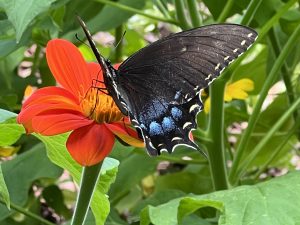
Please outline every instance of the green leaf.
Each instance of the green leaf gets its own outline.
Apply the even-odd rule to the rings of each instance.
[[[230,190],[220,191],[205,195],[195,196],[188,196],[184,198],[175,199],[165,204],[156,207],[148,206],[141,214],[141,225],[147,225],[151,223],[158,225],[166,225],[177,224],[185,217],[199,209],[206,207],[212,207],[220,211],[219,225],[245,225],[253,224],[276,225],[292,225],[299,224],[300,220],[299,207],[300,209],[300,172],[293,172],[284,176],[252,186],[241,186]]]
[[[90,17],[89,13],[93,13],[93,9],[87,10],[85,5],[89,5],[84,2],[83,11],[80,15],[85,21],[91,33],[93,34],[98,31],[107,31],[115,28],[126,22],[133,14],[133,13],[119,9],[119,8],[101,4],[99,3],[94,6],[94,11],[96,6],[97,11],[95,16],[88,20]],[[125,5],[138,9],[142,9],[145,5],[145,0],[120,0],[119,3]],[[76,29],[66,34],[64,37],[75,41],[74,33],[78,33],[82,34],[81,28],[75,23],[72,23],[74,28],[74,24]],[[71,11],[71,14],[75,21],[74,12],[75,11]],[[99,6],[103,7],[99,13]],[[67,10],[68,13],[68,7]],[[73,5],[73,0],[72,3]]]
[[[116,181],[112,186],[110,191],[111,201],[115,201],[125,195],[128,194],[130,189],[140,183],[140,180],[148,175],[152,173],[156,170],[157,160],[154,158],[149,158],[149,156],[145,154],[141,155],[137,154],[132,154],[132,155],[125,159],[121,162],[118,175]],[[136,169],[139,168],[138,170]]]
[[[109,213],[110,207],[108,198],[106,194],[112,182],[114,182],[118,169],[119,162],[117,160],[110,158],[106,158],[103,163],[101,171],[100,180],[97,186],[92,199],[91,206],[93,212],[96,220],[96,224],[104,224],[105,221]],[[69,171],[75,181],[79,185],[82,167],[73,160],[67,150],[65,146],[68,134],[63,134],[61,135],[51,136],[47,136],[36,135],[46,146],[48,155],[52,162],[65,169]]]
[[[92,31],[94,26],[103,31],[108,30],[115,28],[123,23],[130,18],[133,14],[133,13],[122,10],[115,7],[105,5],[99,15],[95,17],[90,21],[91,26],[90,30],[91,29]],[[145,0],[119,0],[118,3],[138,9],[142,9],[145,5]]]
[[[0,123],[1,123],[11,118],[13,118],[17,116],[18,115],[14,113],[3,109],[0,109]]]
[[[13,144],[19,139],[21,135],[25,133],[25,130],[23,126],[15,122],[15,119],[10,119],[6,121],[1,123],[0,124],[0,146],[8,146]]]
[[[20,206],[24,206],[28,199],[28,192],[31,187],[32,183],[36,180],[42,178],[49,178],[56,179],[61,175],[62,171],[61,169],[52,163],[50,161],[46,155],[46,152],[44,147],[41,143],[36,145],[28,151],[19,155],[10,161],[6,161],[2,163],[2,168],[5,181],[10,194],[11,202]],[[12,212],[7,210],[3,205],[0,205],[0,220],[8,216]]]
[[[8,18],[13,25],[16,31],[16,41],[19,42],[23,34],[27,27],[32,21],[36,16],[43,12],[47,11],[50,7],[52,2],[56,1],[54,0],[2,0],[1,5],[6,13],[8,17]]]

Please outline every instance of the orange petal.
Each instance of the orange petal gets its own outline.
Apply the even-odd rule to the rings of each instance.
[[[33,131],[34,131],[41,134],[51,136],[49,135],[54,135],[63,133],[80,128],[81,127],[91,124],[93,121],[88,119],[82,115],[82,114],[75,111],[67,110],[60,110],[54,109],[56,110],[49,110],[35,116],[32,120],[32,127]]]
[[[73,106],[75,110],[79,104],[79,102],[78,98],[73,95],[68,91],[62,88],[58,87],[45,87],[35,91],[24,103],[22,107],[22,109],[26,108],[31,105],[36,105],[42,103],[49,103],[53,104],[56,102],[57,104],[61,103]]]
[[[85,166],[91,166],[96,164],[103,160],[111,151],[113,147],[114,143],[114,135],[102,124],[98,124],[94,123],[87,126],[78,129],[73,131],[70,135],[67,141],[66,145],[69,152],[75,161],[77,161],[80,165]]]
[[[105,124],[106,127],[118,137],[126,143],[132,146],[137,147],[144,147],[145,145],[143,141],[139,138],[137,132],[131,128],[127,126],[125,127],[123,123],[119,122],[121,123],[117,123]]]
[[[88,69],[87,64],[84,59],[77,47],[70,42],[62,39],[55,39],[48,42],[46,49],[46,56],[49,67],[57,82],[76,96],[80,95],[78,94],[84,95],[88,89],[91,85],[91,81],[90,76]]]
[[[23,105],[22,109],[17,118],[18,123],[23,124],[23,125],[28,133],[34,132],[32,125],[32,119],[39,114],[54,109],[75,111],[75,115],[76,114],[80,113],[80,108],[77,101],[71,93],[64,89],[57,87],[46,87],[48,88],[43,88],[36,91],[27,99]]]
[[[91,76],[91,81],[90,86],[96,87],[105,88],[104,82],[103,75],[100,65],[98,63],[94,63],[92,62],[87,64],[90,76]]]

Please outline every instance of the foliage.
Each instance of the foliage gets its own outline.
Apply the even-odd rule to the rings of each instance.
[[[295,158],[299,166],[299,151],[296,147],[300,136],[299,110],[300,98],[299,76],[300,72],[300,2],[295,0],[253,0],[249,1],[217,0],[121,0],[117,1],[99,0],[94,1],[46,0],[0,0],[0,100],[0,155],[1,159],[0,182],[0,224],[69,224],[75,203],[77,186],[80,180],[81,168],[70,156],[65,147],[68,134],[47,137],[39,135],[26,135],[24,128],[15,121],[23,101],[25,90],[28,85],[39,88],[56,84],[46,64],[44,48],[50,39],[59,38],[67,39],[78,45],[86,60],[95,60],[90,50],[83,42],[84,36],[74,16],[78,13],[85,21],[92,34],[102,32],[94,36],[100,52],[114,63],[122,61],[146,44],[169,33],[213,23],[227,22],[247,25],[258,31],[259,37],[255,44],[217,79],[206,92],[211,101],[210,112],[198,114],[198,129],[194,131],[194,140],[208,153],[208,159],[203,158],[199,153],[181,146],[171,155],[165,153],[155,158],[150,158],[143,149],[128,147],[116,142],[110,158],[105,159],[92,201],[86,224],[159,224],[225,224],[237,225],[246,224],[274,224],[283,225],[300,223],[299,175],[296,171]],[[235,100],[224,103],[224,92],[226,83],[233,83],[245,78],[252,80],[255,86],[246,100]],[[278,178],[272,178],[288,171],[291,173]],[[105,43],[104,39],[113,39]],[[121,39],[125,29],[126,35]],[[205,100],[208,96],[201,96]]]

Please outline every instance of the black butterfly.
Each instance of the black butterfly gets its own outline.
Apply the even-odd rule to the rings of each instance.
[[[257,38],[257,34],[254,30],[244,26],[232,24],[209,25],[174,34],[153,43],[135,53],[120,65],[119,69],[115,70],[112,66],[98,51],[84,22],[79,18],[80,23],[86,35],[90,45],[103,71],[104,81],[108,91],[123,114],[129,116],[133,125],[139,131],[145,142],[148,153],[153,156],[158,155],[163,149],[171,153],[177,145],[185,145],[198,149],[196,144],[191,140],[189,135],[192,129],[197,129],[196,116],[203,107],[200,97],[201,90],[205,88],[235,59],[247,50]]]

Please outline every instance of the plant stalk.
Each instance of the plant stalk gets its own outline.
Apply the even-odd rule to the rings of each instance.
[[[225,22],[230,12],[230,10],[231,10],[234,3],[234,0],[227,0],[227,2],[223,10],[219,16],[217,20],[220,24],[221,23]]]
[[[185,14],[185,8],[184,1],[182,0],[175,0],[175,4],[177,20],[179,21],[180,27],[184,30],[190,29],[191,27],[191,25],[189,23]]]
[[[197,1],[195,0],[187,0],[187,3],[191,20],[193,27],[200,27],[202,24],[202,19],[198,9]]]
[[[227,173],[225,156],[224,139],[224,100],[223,102],[224,95],[224,91],[226,82],[222,79],[218,78],[220,79],[215,80],[213,84],[210,87],[211,106],[209,116],[209,124],[208,129],[209,137],[212,141],[208,143],[208,152],[210,169],[212,176],[215,191],[220,190],[228,189]]]
[[[248,6],[246,12],[243,17],[241,23],[243,25],[248,26],[252,20],[257,10],[262,2],[262,0],[252,0]]]
[[[80,184],[80,188],[78,194],[75,208],[74,213],[72,219],[71,225],[80,225],[84,224],[92,198],[93,194],[98,182],[98,180],[100,176],[100,171],[102,166],[102,162],[101,162],[97,164],[96,165],[87,167],[83,167]]]
[[[124,31],[122,23],[121,25],[116,28],[115,31],[115,36],[117,44],[115,48],[115,62],[118,63],[122,61],[122,56],[123,52],[122,54],[123,48],[123,35]]]

